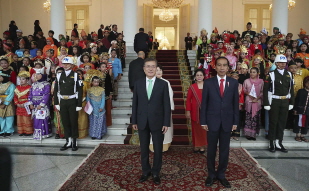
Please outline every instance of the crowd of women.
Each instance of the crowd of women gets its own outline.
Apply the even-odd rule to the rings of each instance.
[[[281,34],[279,28],[274,27],[272,36],[269,36],[265,29],[258,33],[251,31],[252,24],[248,22],[247,27],[248,30],[243,32],[242,35],[236,30],[232,32],[226,31],[219,34],[216,27],[208,40],[206,30],[202,30],[200,37],[195,39],[197,51],[197,70],[195,71],[194,78],[195,83],[191,85],[188,90],[186,108],[186,114],[187,118],[191,119],[192,135],[192,141],[195,152],[204,152],[207,141],[205,139],[206,133],[199,123],[199,109],[201,105],[202,91],[204,79],[216,76],[215,63],[217,57],[224,56],[229,60],[230,68],[228,75],[238,81],[240,122],[236,130],[231,133],[231,140],[239,141],[240,131],[242,128],[244,136],[249,140],[256,140],[256,136],[260,133],[260,128],[264,126],[265,130],[265,138],[268,139],[269,121],[269,112],[263,108],[263,90],[264,82],[270,72],[276,70],[276,55],[285,55],[287,62],[285,69],[289,71],[293,77],[295,101],[294,108],[289,113],[286,129],[292,129],[296,135],[295,140],[301,142],[309,142],[304,136],[307,134],[308,126],[308,111],[309,73],[309,38],[305,30],[301,29],[297,40],[293,40],[293,34],[289,33],[287,35]]]
[[[53,105],[53,100],[55,81],[58,73],[64,72],[62,64],[62,60],[68,56],[72,58],[74,66],[73,70],[78,73],[79,80],[82,80],[83,88],[83,108],[88,108],[79,111],[78,126],[79,134],[79,138],[84,138],[89,135],[92,139],[101,139],[107,131],[107,126],[112,126],[112,118],[111,114],[112,104],[112,100],[117,100],[118,92],[118,82],[122,76],[122,70],[125,66],[124,59],[126,51],[126,46],[121,33],[117,33],[117,25],[107,26],[101,30],[103,37],[99,40],[96,31],[89,34],[82,30],[80,34],[77,31],[77,24],[74,25],[70,41],[63,35],[59,35],[59,40],[53,37],[54,33],[51,29],[48,33],[49,37],[45,38],[37,20],[34,24],[34,35],[23,36],[22,30],[19,29],[14,21],[11,21],[9,30],[4,31],[0,44],[0,115],[1,127],[0,136],[11,136],[14,131],[14,119],[16,119],[17,129],[19,136],[32,136],[36,139],[46,138],[52,136],[52,123],[56,128],[56,139],[64,138],[64,132],[59,111]],[[86,113],[91,106],[92,112]]]

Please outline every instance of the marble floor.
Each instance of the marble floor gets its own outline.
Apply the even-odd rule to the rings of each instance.
[[[0,146],[8,148],[12,154],[13,165],[12,182],[12,191],[52,191],[57,189],[57,188],[65,179],[87,156],[94,148],[93,146],[83,147],[74,153],[70,150],[61,152],[58,147],[50,146],[42,146],[34,145],[30,146],[16,145],[6,145],[0,144]],[[288,191],[309,191],[309,183],[308,179],[309,175],[309,149],[299,148],[290,149],[288,153],[280,153],[282,152],[271,153],[263,149],[247,148],[248,152],[257,160],[260,165],[264,168]]]

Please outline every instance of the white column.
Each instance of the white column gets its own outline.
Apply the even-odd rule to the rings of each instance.
[[[127,51],[127,52],[130,51],[131,53],[131,49],[130,47],[133,47],[134,39],[135,34],[138,32],[137,23],[138,1],[136,0],[123,0],[123,32],[125,37],[124,40],[126,41]],[[133,48],[132,48],[132,52],[134,52]]]
[[[199,0],[198,5],[198,25],[199,31],[197,32],[200,32],[203,28],[207,30],[208,34],[208,37],[210,37],[210,33],[211,35],[213,29],[212,26],[212,0]],[[199,33],[198,36],[200,35]]]
[[[272,7],[272,28],[274,27],[278,27],[282,33],[286,35],[288,32],[288,0],[273,0]]]
[[[65,21],[66,23],[65,6],[65,0],[51,0],[50,17],[50,29],[54,31],[55,32],[54,37],[54,38],[58,39],[59,34],[64,34],[62,35],[66,36],[66,26]],[[68,34],[69,36],[71,35],[69,34]],[[72,27],[73,29],[73,26]]]

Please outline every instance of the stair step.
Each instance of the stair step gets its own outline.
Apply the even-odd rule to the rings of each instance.
[[[129,125],[123,124],[113,124],[113,125],[108,127],[107,131],[107,135],[119,136],[122,135],[127,134],[127,126]]]
[[[117,107],[112,109],[112,115],[119,114],[127,115],[128,114],[132,114],[132,107],[128,106],[125,106],[121,107]]]
[[[125,114],[115,114],[113,115],[112,116],[112,123],[116,125],[122,125],[129,124],[130,122],[130,116]]]
[[[118,99],[117,101],[113,101],[112,103],[113,107],[117,107],[130,106],[132,105],[132,99]]]

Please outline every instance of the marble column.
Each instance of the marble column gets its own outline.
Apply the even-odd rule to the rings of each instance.
[[[66,23],[65,5],[65,0],[51,0],[50,17],[50,29],[54,31],[55,32],[54,37],[54,38],[58,39],[59,34],[64,34],[62,35],[66,36],[66,26],[65,21]],[[73,29],[73,26],[72,27]]]
[[[288,0],[273,0],[272,7],[272,29],[273,27],[277,27],[280,29],[281,33],[286,35],[288,32]]]
[[[213,29],[212,24],[212,0],[199,0],[198,5],[198,25],[199,31],[197,32],[200,32],[203,28],[207,30],[208,33],[208,37],[210,37],[210,35]],[[201,33],[198,33],[198,37],[200,34]]]
[[[134,51],[133,47],[134,39],[135,34],[138,32],[137,20],[138,8],[138,1],[136,0],[123,0],[123,26],[124,40],[126,41],[127,51],[129,53],[133,53]]]

